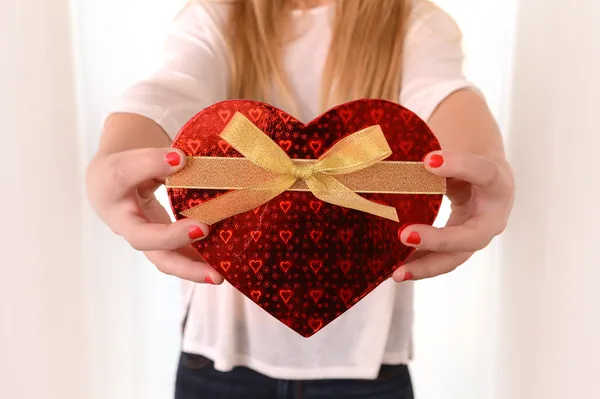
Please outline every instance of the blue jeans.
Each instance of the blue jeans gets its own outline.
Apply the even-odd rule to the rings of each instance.
[[[229,372],[221,372],[214,369],[212,361],[202,356],[182,353],[177,373],[175,399],[332,399],[414,399],[410,374],[407,365],[382,365],[378,378],[373,380],[338,379],[298,381],[292,380],[281,380],[270,378],[248,368],[238,366]]]

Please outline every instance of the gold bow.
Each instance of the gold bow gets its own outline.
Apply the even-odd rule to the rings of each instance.
[[[380,127],[372,126],[341,139],[317,160],[291,160],[285,151],[243,115],[237,111],[220,136],[246,158],[188,157],[185,169],[167,179],[166,186],[172,188],[210,188],[235,190],[182,212],[184,216],[198,220],[211,225],[227,218],[259,207],[287,190],[311,191],[317,198],[325,202],[365,212],[398,222],[396,208],[367,200],[356,193],[355,185],[363,192],[381,192],[444,193],[445,181],[427,172],[419,162],[379,162],[390,156],[392,152]],[[377,187],[392,186],[393,190],[365,189],[370,181]],[[402,180],[402,173],[412,169],[414,173]],[[390,181],[391,173],[395,173],[395,182]],[[348,182],[348,186],[340,182],[342,177]],[[403,192],[402,187],[411,189]]]

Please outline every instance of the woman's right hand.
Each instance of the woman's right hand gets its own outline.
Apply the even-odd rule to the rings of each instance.
[[[158,187],[164,183],[166,177],[182,169],[185,163],[185,156],[181,151],[170,148],[148,148],[131,150],[107,155],[97,155],[88,166],[86,179],[88,196],[92,207],[113,232],[123,237],[134,248],[142,252],[161,272],[187,280],[202,283],[220,284],[224,280],[215,270],[203,261],[189,244],[202,239],[210,232],[207,225],[191,219],[183,219],[172,223],[169,215],[156,198],[154,193]]]

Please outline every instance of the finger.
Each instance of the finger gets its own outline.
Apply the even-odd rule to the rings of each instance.
[[[161,180],[170,175],[182,169],[185,163],[185,154],[180,150],[172,148],[162,148],[158,149],[150,148],[152,149],[134,150],[122,153],[117,156],[113,168],[113,172],[114,190],[116,194],[128,193],[132,188],[136,187],[141,183],[150,180]]]
[[[205,238],[209,232],[209,227],[205,224],[192,219],[184,219],[171,223],[164,224],[158,223],[152,223],[137,215],[130,214],[118,223],[122,225],[118,230],[128,243],[134,248],[140,251],[171,250],[180,248]]]
[[[427,155],[424,160],[425,167],[432,173],[443,177],[459,179],[481,187],[486,187],[491,185],[495,182],[499,172],[498,166],[492,161],[485,157],[475,154],[451,151],[435,151]]]
[[[473,252],[453,253],[441,253],[437,252],[428,254],[423,257],[407,263],[402,266],[395,271],[392,277],[397,282],[412,280],[419,280],[433,277],[448,273],[454,270],[468,260],[472,256]]]
[[[182,279],[199,283],[216,284],[221,284],[224,280],[212,267],[204,262],[195,259],[175,251],[152,251],[150,252],[145,252],[146,257],[162,272],[166,274],[178,277]]]
[[[155,198],[155,193],[158,188],[164,184],[164,179],[156,179],[152,180],[148,180],[143,182],[139,184],[137,188],[140,199],[147,202]]]
[[[402,230],[400,234],[400,238],[403,243],[408,246],[435,252],[472,252],[480,250],[486,247],[491,241],[495,235],[495,229],[493,229],[493,223],[482,216],[470,218],[462,224],[455,226],[449,226],[441,228],[437,228],[429,225],[411,225]]]
[[[417,250],[412,253],[405,261],[404,264],[414,261],[428,255],[428,254],[433,253],[430,251],[417,249]]]

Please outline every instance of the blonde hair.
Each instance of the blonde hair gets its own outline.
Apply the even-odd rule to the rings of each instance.
[[[337,0],[332,30],[332,39],[323,72],[320,97],[322,110],[343,102],[359,98],[379,98],[397,102],[401,84],[403,46],[407,20],[411,0]],[[282,50],[287,40],[293,39],[288,29],[292,9],[296,4],[296,0],[238,0],[231,3],[232,10],[225,34],[228,42],[231,72],[230,98],[241,98],[269,102],[274,88],[279,98],[292,109],[296,109],[289,83],[282,66]]]

